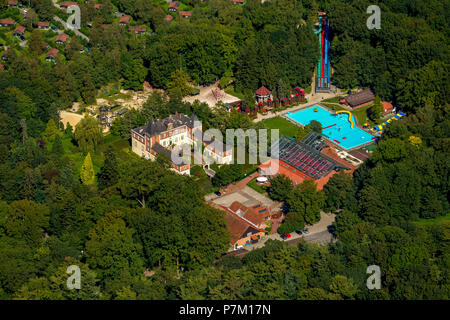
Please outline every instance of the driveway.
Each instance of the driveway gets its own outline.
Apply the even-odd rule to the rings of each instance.
[[[332,234],[328,231],[328,227],[331,226],[335,219],[336,214],[328,214],[321,211],[321,217],[320,221],[313,225],[307,227],[310,232],[308,235],[303,234],[299,236],[296,232],[291,233],[291,238],[288,240],[283,240],[278,233],[275,233],[267,236],[262,239],[257,243],[252,245],[245,246],[245,250],[251,250],[263,247],[265,242],[269,239],[282,241],[286,241],[287,243],[292,245],[296,245],[300,242],[301,238],[308,242],[322,244],[326,244],[330,242],[333,238]]]
[[[76,29],[72,29],[68,27],[67,23],[58,17],[56,16],[53,17],[54,20],[59,22],[63,25],[66,30],[68,29],[73,31],[76,35],[84,39],[89,42],[89,38],[84,34],[80,32],[80,31]],[[53,5],[59,10],[62,10],[58,4],[57,1],[59,0],[52,0]]]

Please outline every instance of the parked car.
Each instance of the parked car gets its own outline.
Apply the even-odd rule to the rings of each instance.
[[[285,234],[286,238],[291,238],[291,237],[290,233],[287,233]]]
[[[221,192],[220,191],[216,191],[214,192],[217,196],[221,196]]]
[[[305,234],[309,234],[309,230],[306,228],[305,228],[301,231]]]
[[[282,234],[279,236],[284,240],[288,239],[287,238],[286,235]]]
[[[54,31],[58,31],[58,28],[55,26],[51,26],[51,29]]]
[[[23,35],[19,35],[19,37],[21,41],[25,41],[26,40],[24,36]]]
[[[295,230],[295,231],[298,235],[302,235],[302,231],[300,230]]]

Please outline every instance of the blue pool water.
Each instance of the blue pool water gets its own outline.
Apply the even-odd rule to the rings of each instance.
[[[346,113],[341,113],[336,115],[317,105],[292,113],[288,112],[286,116],[305,126],[309,124],[311,120],[316,120],[322,124],[322,135],[333,143],[345,149],[351,149],[367,143],[373,141],[373,136],[372,135],[357,127],[356,123],[352,129],[348,117],[350,116]],[[355,123],[355,119],[352,114],[352,121]],[[319,112],[313,112],[316,107]]]

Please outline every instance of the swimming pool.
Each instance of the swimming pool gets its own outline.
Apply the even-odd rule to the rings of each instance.
[[[373,141],[374,137],[370,134],[359,128],[355,124],[352,129],[348,113],[333,114],[319,105],[315,105],[293,113],[288,112],[286,116],[304,126],[309,124],[311,120],[316,120],[322,124],[322,135],[335,144],[345,149],[351,149]],[[353,123],[355,123],[355,119],[353,115],[352,116]],[[317,112],[313,111],[317,108]]]

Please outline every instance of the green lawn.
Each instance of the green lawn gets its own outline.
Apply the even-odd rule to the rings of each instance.
[[[297,133],[299,128],[298,126],[283,118],[278,116],[278,117],[271,118],[263,121],[262,122],[267,129],[279,129],[280,131],[280,136],[282,135],[291,137],[295,137]]]
[[[335,97],[323,100],[320,102],[324,102],[327,103],[325,102],[334,103],[339,103],[339,102],[341,98],[340,96],[336,97]]]
[[[351,112],[355,115],[355,116],[358,122],[358,125],[362,126],[365,122],[367,122],[371,123],[371,122],[367,116],[367,109],[370,108],[370,104],[369,106],[365,106]]]
[[[131,151],[130,146],[128,140],[109,134],[105,136],[103,142],[98,146],[96,151],[91,152],[91,156],[95,173],[98,173],[104,162],[104,153],[110,145],[112,146],[117,156],[121,160],[128,160],[131,158],[139,158],[139,156],[135,154]],[[85,154],[79,150],[77,146],[73,144],[70,136],[64,135],[62,138],[62,142],[64,149],[66,155],[73,160],[79,172],[85,158]]]
[[[239,92],[234,91],[234,87],[232,86],[230,86],[225,89],[225,91],[226,93],[236,97],[242,100],[244,99],[244,94]]]
[[[425,226],[429,226],[429,225],[442,223],[445,221],[446,221],[450,220],[450,213],[449,213],[446,215],[442,216],[431,219],[419,219],[418,221],[414,221],[417,223]]]
[[[211,179],[207,176],[205,172],[201,166],[196,165],[191,167],[190,173],[193,178],[198,184],[202,190],[206,193],[211,193],[218,190],[220,188],[214,188],[214,187],[211,182]]]
[[[256,178],[252,179],[247,185],[251,188],[258,192],[259,193],[264,194],[266,191],[266,187],[264,186],[262,186],[257,183]]]
[[[330,109],[336,111],[343,110],[347,110],[341,106],[337,104],[329,103],[325,103],[321,102],[320,104],[325,106]]]

